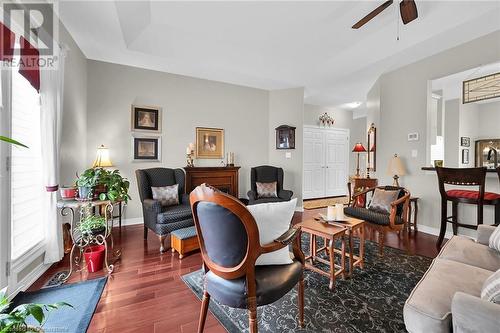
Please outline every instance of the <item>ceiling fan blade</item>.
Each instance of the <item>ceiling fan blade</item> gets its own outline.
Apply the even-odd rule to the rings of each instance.
[[[358,29],[364,25],[384,10],[393,3],[393,0],[388,0],[381,5],[379,6],[351,27],[354,29]]]
[[[400,4],[400,11],[402,20],[405,25],[416,19],[418,17],[418,13],[416,5],[414,0],[403,0]]]

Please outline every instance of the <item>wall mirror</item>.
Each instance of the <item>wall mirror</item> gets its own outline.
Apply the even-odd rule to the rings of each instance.
[[[368,131],[367,140],[368,157],[367,162],[367,170],[375,172],[376,170],[376,128],[374,124],[375,123],[372,123]]]

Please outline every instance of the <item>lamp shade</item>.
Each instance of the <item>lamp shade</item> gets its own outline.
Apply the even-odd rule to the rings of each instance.
[[[397,175],[399,176],[407,174],[403,163],[399,156],[396,153],[389,161],[387,170],[387,174],[392,176],[393,175]]]
[[[357,142],[353,148],[352,152],[366,152],[366,150],[364,146],[363,147],[362,143],[358,142],[358,144]]]
[[[96,159],[95,159],[92,167],[94,168],[99,167],[112,167],[113,165],[109,157],[109,149],[107,148],[103,145],[101,145],[97,150]]]

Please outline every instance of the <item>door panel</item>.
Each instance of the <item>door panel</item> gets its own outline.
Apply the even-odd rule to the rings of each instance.
[[[304,199],[320,197],[324,196],[325,190],[325,184],[324,180],[325,176],[324,161],[325,157],[324,142],[324,137],[323,133],[309,129],[304,129],[304,169],[303,192]]]
[[[326,151],[327,151],[325,164],[326,174],[326,185],[325,196],[338,196],[347,194],[347,181],[348,159],[348,136],[347,131],[337,130],[334,132],[328,132],[326,135]]]

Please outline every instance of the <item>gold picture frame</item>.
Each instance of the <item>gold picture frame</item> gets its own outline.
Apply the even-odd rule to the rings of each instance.
[[[205,159],[220,159],[224,158],[224,129],[214,128],[196,127],[196,158]]]

